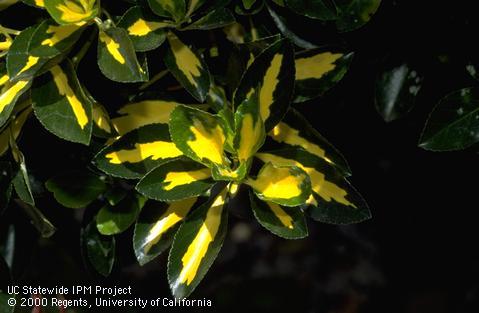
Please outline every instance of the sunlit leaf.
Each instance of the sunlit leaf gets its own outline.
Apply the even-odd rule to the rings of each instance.
[[[93,19],[98,14],[99,10],[99,1],[95,0],[44,0],[44,5],[50,15],[54,18],[57,23],[62,24],[76,24],[88,21]]]

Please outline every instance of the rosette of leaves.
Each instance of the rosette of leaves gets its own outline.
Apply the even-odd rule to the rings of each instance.
[[[379,5],[379,1],[212,1],[158,0],[128,1],[129,8],[116,17],[109,14],[104,7],[107,1],[83,0],[23,0],[27,4],[41,10],[42,22],[20,31],[0,26],[0,156],[7,161],[1,176],[0,210],[7,206],[14,194],[44,236],[50,236],[55,229],[36,207],[25,160],[17,144],[23,126],[33,114],[50,133],[63,139],[92,147],[94,165],[100,170],[64,173],[48,180],[45,186],[63,206],[76,209],[85,207],[94,213],[92,218],[86,218],[82,232],[82,248],[85,259],[100,275],[109,276],[115,262],[116,236],[134,225],[133,248],[140,265],[149,262],[169,248],[168,275],[172,292],[177,297],[186,297],[195,289],[218,255],[227,231],[228,210],[234,198],[245,199],[244,208],[250,208],[260,224],[282,238],[295,239],[307,236],[306,216],[325,223],[344,224],[360,222],[371,217],[367,204],[349,182],[350,170],[342,155],[291,105],[320,97],[346,74],[354,54],[340,47],[308,44],[289,28],[288,17],[301,17],[319,23],[335,23],[339,31],[352,30],[364,24]],[[96,102],[94,92],[86,89],[76,70],[95,41],[98,68],[106,78],[119,83],[143,83],[115,114],[113,106]],[[150,79],[147,57],[160,57],[165,69]],[[196,35],[212,44],[195,49]],[[177,85],[173,86],[158,83],[168,74]],[[179,102],[173,89],[181,94]],[[97,145],[105,145],[98,153]]]

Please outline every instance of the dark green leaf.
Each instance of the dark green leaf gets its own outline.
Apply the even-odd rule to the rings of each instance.
[[[204,102],[210,86],[210,75],[207,66],[202,57],[195,49],[186,45],[174,34],[170,32],[167,37],[170,45],[164,60],[165,64],[168,69],[188,92],[196,99],[201,102]]]
[[[178,159],[159,166],[150,172],[140,181],[136,187],[138,191],[149,198],[162,201],[176,201],[201,195],[211,187],[213,182],[211,178],[211,170],[203,165],[187,159]]]
[[[31,188],[27,169],[25,161],[22,153],[18,149],[15,153],[18,157],[18,162],[14,170],[14,174],[12,182],[16,193],[19,198],[24,202],[34,207],[35,202]]]
[[[151,10],[156,14],[163,17],[171,18],[178,22],[182,21],[186,13],[186,9],[185,0],[170,0],[166,1],[162,0],[148,0]]]
[[[182,155],[182,152],[176,148],[175,144],[171,142],[167,124],[150,124],[132,131],[123,136],[112,144],[99,152],[94,158],[94,162],[99,169],[110,175],[118,177],[133,179],[140,178],[157,166],[178,157]]]
[[[387,71],[383,72],[376,83],[375,96],[375,103],[378,111],[387,123],[401,117],[408,113],[414,106],[417,94],[421,88],[423,78],[416,71],[411,69],[406,63]]]
[[[168,204],[154,201],[150,201],[146,204],[141,213],[136,224],[133,240],[133,245],[138,262],[143,265],[149,262],[165,251],[171,245],[174,235],[184,219],[197,201],[197,198],[189,198],[184,200],[172,202]]]
[[[122,28],[112,27],[104,31],[100,31],[98,45],[98,64],[101,71],[106,77],[114,81],[121,82],[140,82],[148,80],[148,70],[145,64],[139,62],[137,58],[133,44],[126,30]]]
[[[13,83],[6,83],[7,87],[3,93],[1,93],[2,90],[0,89],[0,128],[8,121],[17,101],[23,93],[24,93],[29,89],[31,85],[31,81],[27,80],[20,80]]]
[[[333,20],[337,18],[335,10],[326,4],[324,0],[285,0],[285,5],[294,11],[299,14],[311,18],[322,20]]]
[[[15,203],[21,207],[29,217],[33,225],[39,233],[43,238],[48,238],[52,236],[56,232],[56,228],[53,225],[43,214],[38,208],[22,201],[15,199]]]
[[[138,215],[147,200],[139,195],[132,195],[134,196],[129,196],[124,199],[116,206],[111,206],[108,204],[101,208],[96,218],[96,225],[100,233],[104,235],[113,235],[121,233],[128,229],[135,221]]]
[[[419,146],[427,150],[440,151],[461,150],[479,142],[479,89],[475,88],[466,88],[452,92],[440,101],[431,113],[422,133]]]
[[[114,236],[105,236],[99,233],[95,224],[95,221],[91,221],[82,231],[82,240],[88,259],[92,266],[97,272],[106,277],[110,275],[115,261],[115,256],[116,242]]]
[[[173,296],[177,298],[185,298],[190,295],[204,277],[219,253],[225,237],[227,228],[227,209],[225,208],[226,194],[226,189],[214,196],[207,202],[190,214],[181,226],[175,236],[168,260],[168,279]]]
[[[293,48],[288,40],[280,40],[263,51],[252,63],[242,77],[240,84],[235,94],[234,101],[236,107],[253,94],[252,90],[258,94],[259,100],[260,115],[264,122],[266,131],[270,131],[283,117],[288,111],[294,87],[294,61]]]
[[[375,13],[381,4],[381,0],[335,0],[336,5],[338,14],[338,19],[336,20],[336,24],[339,31],[344,32],[351,31],[356,29],[362,26],[368,22]]]
[[[219,8],[210,12],[196,21],[184,28],[184,30],[209,30],[223,27],[231,24],[235,22],[235,19],[231,11],[225,8]]]
[[[134,46],[136,51],[147,51],[155,49],[161,45],[165,40],[166,36],[166,32],[165,28],[173,26],[171,23],[165,22],[150,14],[140,6],[136,6],[129,9],[123,16],[118,23],[118,27],[124,28],[127,32]]]
[[[96,200],[98,196],[106,190],[106,184],[100,179],[97,176],[87,172],[70,172],[68,173],[64,173],[49,180],[45,183],[46,188],[53,193],[56,200],[65,207],[72,208],[81,208],[85,207],[95,200]]]
[[[36,116],[45,128],[62,139],[87,145],[89,144],[92,132],[92,102],[86,95],[81,86],[71,62],[67,60],[60,65],[53,66],[48,73],[35,80],[32,92],[32,96],[33,108]]]
[[[299,207],[285,207],[272,202],[267,202],[259,200],[251,191],[250,196],[251,207],[256,218],[260,224],[274,234],[286,239],[298,239],[306,237],[308,234],[307,224],[303,213]]]

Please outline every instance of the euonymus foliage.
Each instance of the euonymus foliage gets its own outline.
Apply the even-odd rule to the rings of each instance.
[[[115,236],[134,226],[132,246],[139,263],[143,265],[170,248],[167,268],[170,286],[174,297],[187,297],[198,285],[218,255],[227,232],[229,204],[234,197],[241,197],[244,208],[250,208],[259,223],[274,234],[287,239],[303,238],[308,235],[306,218],[333,224],[357,223],[370,218],[369,208],[361,196],[348,181],[351,172],[344,158],[295,108],[297,104],[321,96],[345,75],[353,58],[353,52],[326,42],[314,42],[298,33],[297,24],[306,21],[338,28],[338,32],[350,31],[366,23],[379,6],[380,0],[303,1],[281,0],[218,0],[214,1],[156,0],[119,1],[71,0],[26,0],[7,9],[14,15],[17,7],[29,5],[38,18],[24,29],[15,30],[8,25],[0,25],[0,149],[2,169],[0,173],[0,209],[17,204],[25,210],[42,235],[49,236],[56,229],[37,207],[26,160],[35,156],[24,156],[17,142],[24,125],[35,118],[53,135],[72,142],[89,146],[95,154],[91,167],[79,172],[66,172],[45,182],[45,188],[66,208],[97,207],[94,216],[85,222],[81,237],[85,260],[102,275],[109,275],[115,263]],[[96,49],[96,66],[107,79],[130,86],[130,101],[117,110],[109,103],[98,103],[93,90],[88,90],[77,71],[85,55]],[[118,5],[125,10],[121,16],[111,15],[107,10]],[[153,71],[148,61],[161,59],[160,68]],[[176,80],[176,85],[163,84],[163,78]]]

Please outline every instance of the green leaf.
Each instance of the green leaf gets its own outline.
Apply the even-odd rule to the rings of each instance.
[[[45,7],[44,0],[22,0],[22,2],[26,3],[26,4],[40,8],[44,8]]]
[[[335,0],[337,10],[338,14],[338,18],[336,21],[336,25],[339,31],[346,32],[354,30],[362,26],[367,23],[376,12],[381,4],[381,0]]]
[[[84,90],[87,96],[93,104],[92,109],[92,113],[93,125],[92,134],[97,137],[104,138],[111,138],[116,136],[117,134],[115,130],[109,115],[105,107],[96,101],[89,93],[85,88]]]
[[[246,10],[250,10],[254,4],[255,4],[256,0],[242,0],[243,5]]]
[[[174,34],[170,32],[167,37],[169,44],[169,49],[168,49],[164,59],[165,65],[183,87],[196,99],[201,102],[204,102],[210,86],[210,75],[207,66],[202,57],[195,49],[186,45]]]
[[[113,268],[115,260],[116,241],[114,236],[105,236],[99,233],[94,220],[82,230],[81,239],[89,262],[96,271],[105,277],[109,276]]]
[[[8,300],[13,297],[5,292],[2,291],[4,290],[0,290],[0,311],[6,313],[13,313],[15,309],[15,306],[13,306],[9,305]]]
[[[290,103],[294,87],[294,63],[293,48],[288,40],[280,40],[266,49],[258,56],[255,59],[244,74],[234,96],[234,102],[235,106],[240,104],[255,93],[257,93],[259,98],[259,109],[261,118],[264,122],[266,131],[271,130],[282,118],[288,110]]]
[[[156,14],[160,16],[174,19],[177,23],[183,20],[186,14],[186,9],[185,0],[148,0],[149,5],[152,11]]]
[[[167,203],[153,201],[149,201],[143,209],[135,226],[135,231],[133,239],[133,244],[136,257],[140,265],[144,265],[152,260],[165,251],[171,244],[175,233],[196,202],[198,198],[189,198],[184,200]]]
[[[35,202],[31,188],[27,168],[23,154],[19,151],[17,147],[12,148],[15,150],[14,154],[16,157],[17,162],[18,162],[14,168],[14,175],[12,181],[15,191],[18,197],[24,202],[29,205],[34,206]]]
[[[98,48],[97,52],[98,64],[101,71],[105,76],[111,80],[119,82],[140,82],[148,80],[148,74],[146,64],[140,64],[137,58],[133,44],[126,30],[122,28],[112,27],[104,31],[101,30],[99,34]]]
[[[205,3],[208,2],[205,0],[188,0],[188,9],[186,15],[190,16]],[[219,6],[223,6],[227,5],[229,1],[227,0],[219,0],[217,1],[211,1],[212,5],[208,8],[208,10],[213,11]]]
[[[145,198],[136,194],[135,195],[127,197],[114,207],[107,204],[100,209],[96,218],[96,225],[99,232],[104,235],[115,235],[123,232],[129,228],[134,223],[137,218],[139,213],[146,202]]]
[[[235,113],[234,120],[235,118],[235,136],[233,141],[236,154],[240,163],[248,163],[252,157],[259,149],[263,145],[266,135],[263,122],[261,118],[258,101],[258,97],[253,96],[246,99],[238,108]]]
[[[19,112],[13,117],[12,117],[11,121],[7,127],[6,125],[0,133],[0,157],[9,149],[10,143],[9,145],[11,135],[15,141],[19,136],[21,132],[22,128],[26,121],[32,111],[31,105],[27,107],[27,108]]]
[[[209,13],[192,23],[187,26],[182,30],[209,30],[223,27],[231,24],[236,21],[233,15],[229,9],[222,7],[209,12]]]
[[[7,64],[8,76],[10,77],[10,81],[28,80],[30,79],[41,70],[42,70],[48,59],[37,56],[34,56],[29,53],[30,42],[38,26],[32,26],[25,29],[17,36],[15,38],[10,48],[6,58]]]
[[[264,201],[269,201],[286,206],[298,206],[304,204],[311,194],[311,183],[310,178],[307,173],[298,166],[294,165],[275,165],[269,162],[263,166],[255,179],[249,178],[246,182],[246,184],[252,187],[258,197]]]
[[[251,207],[258,222],[264,227],[276,235],[286,239],[298,239],[306,237],[308,234],[307,224],[303,213],[299,207],[289,207],[281,206],[273,202],[267,202],[259,200],[251,191],[250,196]]]
[[[157,48],[165,41],[166,35],[166,28],[172,26],[172,24],[168,22],[162,21],[156,17],[150,14],[141,7],[140,6],[136,6],[129,9],[122,17],[118,23],[118,27],[124,28],[127,32],[134,46],[136,51],[149,51]]]
[[[312,218],[322,222],[336,224],[344,224],[357,223],[365,220],[371,218],[371,214],[366,203],[360,194],[351,185],[340,172],[323,159],[317,157],[302,149],[284,149],[255,154],[257,158],[264,162],[270,162],[278,166],[296,166],[302,169],[310,177],[312,194],[306,203],[310,205],[309,212]]]
[[[176,233],[169,256],[168,263],[168,278],[171,290],[175,298],[185,298],[189,296],[198,285],[205,275],[216,258],[221,248],[226,234],[227,226],[227,211],[225,207],[226,195],[226,189],[224,189],[198,208],[191,214],[187,218]]]
[[[417,94],[421,88],[423,77],[419,75],[416,71],[412,69],[406,64],[403,64],[399,66],[382,73],[378,80],[376,81],[375,96],[375,100],[376,108],[386,122],[389,122],[399,118],[407,114],[414,106]]]
[[[285,5],[298,14],[306,16],[306,17],[326,21],[330,20],[334,20],[337,18],[335,10],[326,4],[324,0],[285,0]]]
[[[290,109],[283,120],[268,134],[270,138],[284,147],[293,147],[302,148],[312,154],[323,159],[329,163],[335,166],[346,176],[351,176],[351,170],[347,162],[341,153],[316,130],[312,126],[297,110]]]
[[[87,145],[89,144],[92,132],[92,103],[83,90],[79,82],[72,64],[68,60],[59,65],[57,65],[51,68],[48,73],[35,80],[32,92],[32,96],[33,108],[36,116],[45,128],[62,139]]]
[[[65,207],[77,209],[85,207],[97,199],[99,195],[103,193],[106,189],[106,184],[100,179],[97,176],[87,172],[68,172],[49,179],[45,184],[47,190],[53,193],[56,200]]]
[[[96,17],[99,11],[99,1],[95,0],[44,0],[45,7],[49,13],[55,20],[58,24],[80,24],[91,20]]]
[[[210,169],[200,164],[187,159],[179,159],[161,165],[151,171],[140,181],[136,187],[137,191],[149,198],[161,201],[176,201],[198,196],[204,193],[212,186],[213,182]]]
[[[0,89],[0,128],[8,121],[17,101],[20,97],[23,94],[29,89],[31,85],[31,81],[27,80],[19,80],[19,81],[12,83],[7,82],[5,90],[2,93],[2,89]]]
[[[167,124],[150,124],[132,131],[123,136],[112,144],[106,147],[98,153],[94,159],[95,165],[101,170],[110,175],[118,177],[133,179],[140,178],[157,166],[183,155],[181,152],[170,139]]]
[[[200,110],[185,106],[179,105],[173,111],[170,116],[170,121],[169,126],[171,138],[178,148],[188,157],[211,168],[213,165],[224,166],[228,166],[228,161],[224,153],[224,148],[226,137],[221,120],[216,116]]]
[[[426,150],[437,151],[447,151],[464,149],[478,142],[479,142],[479,88],[465,88],[454,92],[446,96],[439,102],[430,115],[421,136],[419,146]]]
[[[1,161],[0,164],[0,170],[1,168],[0,177],[0,216],[2,215],[4,211],[8,206],[11,198],[12,192],[11,169],[11,165],[10,163]]]
[[[124,106],[117,112],[121,116],[111,119],[115,129],[119,135],[123,135],[142,126],[158,123],[161,124],[168,124],[171,112],[174,110],[179,103],[174,101],[163,99],[142,100],[138,102],[130,103]]]
[[[63,25],[57,25],[53,20],[45,20],[35,30],[29,42],[28,49],[30,55],[45,58],[51,58],[67,51],[77,42],[85,28],[75,24]]]
[[[56,228],[53,225],[43,214],[39,209],[34,206],[24,202],[24,201],[15,199],[16,204],[20,206],[30,218],[31,222],[36,229],[43,238],[48,238],[52,236],[56,232]]]
[[[353,58],[354,53],[345,53],[328,49],[321,48],[304,51],[295,56],[295,66],[296,70],[295,81],[294,103],[303,102],[317,97],[322,95],[328,90],[341,80],[348,70]]]

